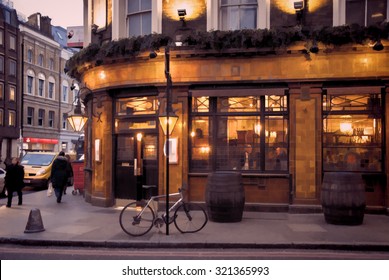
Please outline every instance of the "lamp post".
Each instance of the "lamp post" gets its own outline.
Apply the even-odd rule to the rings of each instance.
[[[172,81],[170,73],[170,51],[169,46],[166,46],[165,51],[165,76],[167,81],[166,88],[166,108],[165,112],[159,115],[159,120],[162,127],[163,131],[166,136],[165,151],[165,158],[166,174],[165,179],[166,179],[165,183],[166,187],[166,211],[165,215],[166,223],[166,235],[169,235],[169,192],[170,194],[169,187],[169,162],[170,146],[169,139],[171,134],[178,119],[179,118],[175,115],[171,104],[170,97],[172,85]],[[150,55],[151,58],[156,57]]]

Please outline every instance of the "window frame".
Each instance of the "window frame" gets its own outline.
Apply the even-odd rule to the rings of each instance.
[[[27,107],[26,122],[27,125],[29,125],[33,126],[34,124],[34,115],[35,109],[32,107]]]
[[[222,4],[223,0],[219,0],[219,24],[220,30],[228,31],[233,30],[240,30],[250,28],[255,29],[258,27],[258,23],[259,11],[260,1],[256,0],[256,3],[242,3],[242,0],[238,0],[239,2],[240,3]],[[243,12],[244,8],[250,7],[254,7],[255,5],[256,9],[255,10],[254,27],[242,27],[241,24],[242,24],[241,20],[245,15],[241,13]],[[230,29],[230,25],[231,25],[230,19],[228,19],[228,26],[223,26],[224,18],[223,20],[224,9],[230,16],[231,10],[235,8],[239,9],[238,10],[239,15],[238,22],[239,26],[238,27],[234,29]]]
[[[38,109],[38,121],[37,125],[41,127],[44,127],[45,123],[45,110],[43,109]]]
[[[139,9],[136,11],[129,12],[128,0],[126,2],[126,32],[128,36],[129,37],[138,36],[142,36],[146,35],[151,34],[152,30],[152,1],[150,0],[138,0],[139,2],[138,3]],[[132,32],[130,24],[130,18],[133,17],[137,17],[135,16],[140,16],[140,30],[136,30],[136,32]],[[145,31],[142,23],[143,21],[143,16],[145,15],[149,15],[150,17],[150,30]],[[150,9],[142,9],[142,1],[149,1],[150,3]]]

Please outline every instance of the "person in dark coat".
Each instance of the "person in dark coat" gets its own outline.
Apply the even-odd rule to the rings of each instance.
[[[74,174],[73,169],[71,163],[71,159],[69,154],[66,154],[65,157],[67,158],[68,162],[68,178],[67,183],[64,187],[64,192],[63,192],[66,196],[66,190],[68,186],[73,186],[74,178]]]
[[[7,205],[5,206],[10,208],[12,203],[13,193],[16,191],[18,195],[18,205],[22,205],[22,190],[24,186],[24,167],[19,164],[19,159],[17,158],[12,158],[12,163],[6,167],[5,186],[8,193]]]
[[[69,175],[68,161],[63,151],[61,151],[56,159],[54,160],[51,172],[51,181],[53,185],[54,191],[57,198],[57,203],[60,203],[61,201],[65,185],[66,186]]]

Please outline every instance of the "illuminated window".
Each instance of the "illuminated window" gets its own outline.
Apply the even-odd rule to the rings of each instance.
[[[14,111],[9,111],[8,116],[8,126],[12,127],[16,127],[16,112]]]
[[[4,84],[2,83],[0,83],[0,100],[4,99]]]
[[[336,95],[326,94],[323,99],[323,171],[382,171],[382,139],[383,135],[382,120],[382,100],[381,95],[377,94],[345,95]]]
[[[261,95],[263,96],[209,97],[193,97],[191,102],[192,106],[190,126],[190,170],[194,172],[206,172],[214,170],[241,170],[245,172],[287,172],[288,168],[288,119],[287,96]]]
[[[12,86],[10,86],[9,89],[9,101],[16,101],[16,88]]]
[[[0,126],[3,126],[4,124],[4,113],[3,109],[0,109]]]

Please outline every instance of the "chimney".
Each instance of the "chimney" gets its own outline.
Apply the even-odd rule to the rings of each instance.
[[[51,18],[47,16],[42,16],[41,19],[41,29],[42,33],[51,38],[52,38],[52,31]]]

